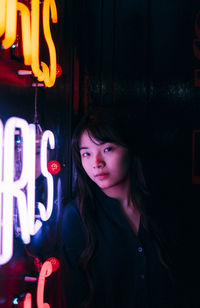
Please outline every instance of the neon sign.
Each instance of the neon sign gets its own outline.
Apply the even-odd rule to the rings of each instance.
[[[45,278],[50,276],[54,270],[55,272],[59,267],[59,261],[55,258],[51,257],[53,258],[46,259],[48,260],[43,263],[38,279],[37,290],[37,307],[40,308],[50,308],[50,306],[48,303],[44,303],[44,294],[45,282]],[[31,293],[27,293],[24,300],[23,307],[24,308],[32,308],[32,297]]]
[[[19,12],[21,16],[22,40],[22,45],[25,65],[31,65],[34,76],[37,77],[38,81],[44,81],[45,86],[50,87],[54,85],[56,78],[56,49],[52,37],[50,27],[50,14],[52,23],[57,23],[57,10],[55,0],[43,0],[42,17],[44,37],[48,47],[50,64],[49,66],[44,62],[39,60],[39,44],[40,22],[40,0],[31,0],[31,12],[25,4],[15,0],[0,0],[0,37],[4,35],[4,39],[2,41],[2,45],[5,50],[9,48],[15,43],[17,32],[17,17]]]
[[[30,243],[30,236],[36,234],[42,225],[42,221],[45,221],[49,219],[52,213],[53,207],[53,176],[48,172],[47,165],[47,146],[49,145],[50,149],[55,149],[55,139],[53,133],[47,129],[43,134],[41,140],[41,154],[40,159],[41,171],[47,182],[47,188],[48,194],[46,207],[43,203],[38,203],[41,220],[35,218],[35,156],[36,134],[36,129],[34,124],[28,124],[24,119],[13,117],[8,119],[4,128],[1,119],[0,122],[0,264],[5,264],[11,259],[13,252],[13,212],[15,201],[17,205],[22,239],[25,244]],[[20,129],[23,142],[22,151],[22,161],[21,172],[18,178],[15,180],[15,133],[16,129]]]

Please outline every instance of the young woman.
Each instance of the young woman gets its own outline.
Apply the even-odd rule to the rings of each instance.
[[[105,107],[99,107],[85,115],[74,132],[72,143],[72,155],[76,172],[75,193],[75,199],[65,207],[63,219],[62,238],[62,249],[63,259],[66,269],[64,273],[66,282],[65,289],[67,308],[87,307],[92,308],[165,308],[179,307],[175,302],[175,297],[171,275],[170,266],[165,247],[157,228],[150,218],[149,195],[146,185],[140,160],[138,156],[138,143],[134,135],[132,119],[121,110]]]

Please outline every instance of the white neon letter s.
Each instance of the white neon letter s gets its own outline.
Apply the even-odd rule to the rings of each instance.
[[[49,219],[52,213],[53,207],[53,190],[54,188],[53,177],[49,172],[47,168],[47,153],[48,143],[49,141],[50,149],[54,149],[55,147],[55,141],[54,134],[50,131],[48,130],[43,133],[41,141],[41,171],[44,177],[46,177],[47,181],[47,209],[42,203],[38,203],[38,206],[40,211],[40,215],[42,220],[45,221]]]

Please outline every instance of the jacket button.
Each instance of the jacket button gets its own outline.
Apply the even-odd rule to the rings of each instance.
[[[143,248],[142,247],[138,247],[138,251],[140,254],[143,250]]]

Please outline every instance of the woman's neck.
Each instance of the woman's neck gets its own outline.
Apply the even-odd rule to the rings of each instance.
[[[127,207],[130,203],[130,179],[128,176],[125,180],[119,183],[118,184],[102,190],[107,196],[118,200],[120,203],[122,207]]]
[[[122,182],[117,185],[110,187],[106,189],[102,189],[103,192],[109,197],[117,199],[120,203],[122,211],[126,218],[127,218],[128,222],[135,233],[137,236],[138,234],[139,227],[140,221],[140,213],[136,207],[134,205],[130,197],[130,180],[128,177],[127,180]]]

